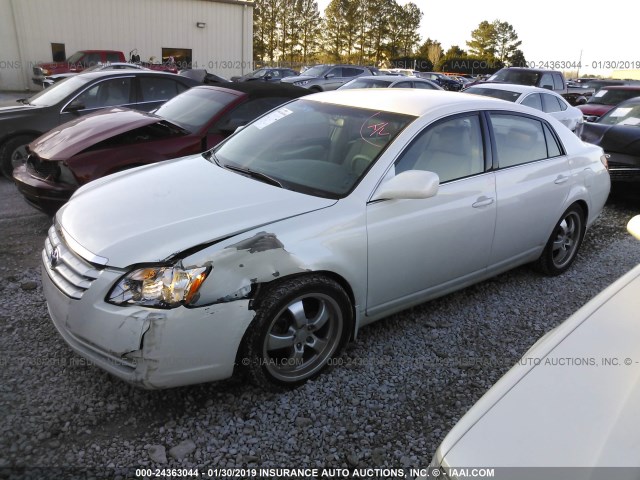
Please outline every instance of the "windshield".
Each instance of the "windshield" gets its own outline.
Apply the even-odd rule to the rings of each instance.
[[[320,77],[324,75],[324,73],[331,67],[329,67],[325,65],[318,65],[313,67],[312,67],[304,71],[304,72],[300,74],[304,76],[316,77]]]
[[[199,130],[213,118],[219,112],[239,97],[231,93],[210,88],[192,88],[166,102],[153,113],[193,133]]]
[[[393,82],[384,80],[361,79],[357,79],[350,82],[341,87],[340,89],[349,89],[372,88],[387,88]]]
[[[264,77],[267,73],[267,69],[258,69],[244,76],[244,78],[260,78]]]
[[[299,99],[277,109],[256,120],[213,151],[219,164],[236,170],[243,169],[274,180],[285,188],[326,198],[341,198],[350,192],[393,140],[415,117],[411,116]]]
[[[463,91],[466,93],[469,93],[479,95],[491,97],[513,102],[514,102],[520,97],[521,93],[512,91],[482,87],[476,87],[472,86]]]
[[[89,82],[88,78],[81,76],[72,76],[55,83],[49,87],[34,95],[27,100],[29,104],[40,106],[51,106],[59,103],[80,89]]]
[[[69,63],[76,63],[84,56],[84,52],[76,52],[66,60]]]
[[[640,125],[640,103],[634,103],[624,106],[619,106],[608,112],[599,119],[598,123],[608,125],[631,125],[636,126]]]
[[[502,69],[489,78],[488,81],[525,85],[536,86],[540,77],[540,73],[529,71],[525,71],[509,69]]]
[[[617,105],[622,102],[640,95],[640,90],[611,90],[604,88],[593,94],[587,103],[592,104]]]

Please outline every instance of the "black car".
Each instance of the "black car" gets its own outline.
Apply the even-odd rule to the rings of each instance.
[[[460,91],[463,87],[462,83],[455,80],[441,73],[435,72],[420,72],[416,74],[419,78],[424,78],[433,81],[441,87],[446,90],[453,91]]]
[[[27,99],[18,100],[20,105],[0,108],[0,168],[6,177],[11,178],[14,167],[26,161],[26,146],[33,140],[54,127],[105,107],[122,106],[144,111],[152,111],[167,100],[200,83],[185,77],[167,73],[142,70],[122,70],[120,71],[105,71],[79,74],[60,81]]]
[[[623,102],[605,114],[596,122],[588,122],[584,123],[581,139],[586,142],[598,145],[609,155],[608,163],[610,175],[612,182],[640,182],[640,96]]]
[[[231,81],[236,82],[247,82],[251,81],[270,82],[280,82],[282,78],[284,78],[298,75],[298,72],[292,69],[286,68],[274,68],[267,67],[259,69],[242,76],[237,76],[231,77]]]

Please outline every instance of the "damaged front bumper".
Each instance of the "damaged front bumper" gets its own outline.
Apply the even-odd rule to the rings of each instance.
[[[169,310],[162,310],[135,306],[124,307],[108,304],[104,300],[107,293],[123,272],[104,268],[78,298],[72,298],[60,289],[54,280],[58,274],[52,266],[45,251],[43,255],[42,275],[44,292],[49,312],[55,326],[67,343],[79,354],[106,371],[128,382],[144,388],[165,388],[225,379],[233,374],[236,357],[242,338],[254,315],[246,299],[195,308],[180,307]]]

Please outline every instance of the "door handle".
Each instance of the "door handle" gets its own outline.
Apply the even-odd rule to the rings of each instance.
[[[482,196],[478,198],[476,202],[472,204],[472,208],[477,208],[486,206],[490,205],[495,201],[493,200],[495,199],[484,196]]]
[[[562,184],[568,181],[569,179],[569,177],[564,175],[559,175],[554,182],[556,184]]]

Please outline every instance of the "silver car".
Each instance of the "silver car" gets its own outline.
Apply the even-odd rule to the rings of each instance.
[[[561,274],[573,263],[587,228],[599,214],[611,188],[602,149],[584,143],[554,119],[526,107],[473,95],[408,89],[377,89],[330,92],[303,97],[267,113],[210,151],[105,177],[82,187],[57,214],[42,253],[44,290],[53,323],[75,351],[118,377],[149,389],[220,380],[242,369],[257,384],[270,388],[293,387],[319,374],[364,325],[404,309],[480,281],[521,264],[532,262],[546,274]]]

